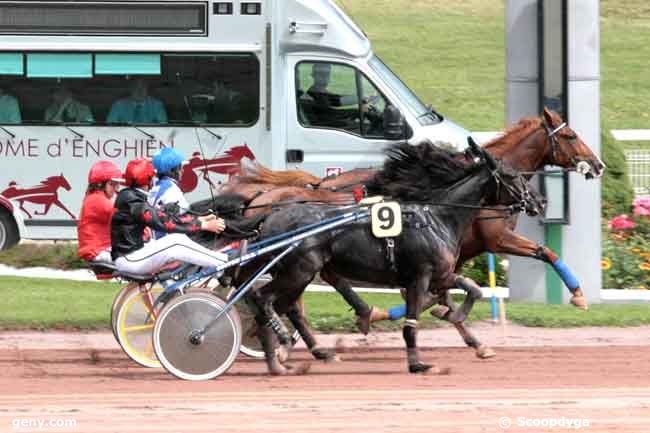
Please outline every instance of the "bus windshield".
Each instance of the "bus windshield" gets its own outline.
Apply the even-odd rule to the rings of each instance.
[[[369,63],[370,67],[376,72],[391,89],[394,92],[398,95],[400,99],[417,118],[421,125],[429,125],[439,123],[442,119],[437,113],[420,101],[420,100],[396,74],[374,54]]]

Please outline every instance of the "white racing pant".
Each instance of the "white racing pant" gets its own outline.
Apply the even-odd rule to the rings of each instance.
[[[115,261],[118,271],[139,274],[151,274],[162,268],[166,264],[177,260],[188,263],[204,267],[214,267],[224,263],[228,260],[228,255],[210,250],[193,241],[183,234],[174,233],[157,240],[153,240],[145,244],[144,247],[125,256],[118,257]]]
[[[113,261],[111,255],[111,250],[110,248],[102,251],[90,261],[90,263],[95,264],[113,264]]]

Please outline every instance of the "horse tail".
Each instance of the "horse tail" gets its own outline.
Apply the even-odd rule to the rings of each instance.
[[[307,185],[320,185],[321,179],[306,172],[301,170],[295,170],[277,171],[271,170],[256,162],[248,161],[241,165],[240,183],[266,183],[281,186],[295,186],[304,187]]]

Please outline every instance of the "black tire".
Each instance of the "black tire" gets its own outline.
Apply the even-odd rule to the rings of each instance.
[[[14,219],[12,215],[7,211],[3,209],[0,209],[0,250],[4,250],[10,248],[18,243],[20,239],[18,228]]]

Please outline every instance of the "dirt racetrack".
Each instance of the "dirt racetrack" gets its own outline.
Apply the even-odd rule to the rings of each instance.
[[[579,431],[644,433],[650,431],[650,347],[638,345],[609,345],[497,347],[498,358],[480,361],[465,347],[444,347],[422,350],[424,358],[452,370],[446,375],[415,376],[407,374],[404,350],[390,347],[379,349],[357,347],[341,352],[342,362],[329,364],[312,361],[310,371],[305,375],[292,377],[268,377],[262,361],[240,357],[228,373],[213,381],[196,383],[180,381],[160,370],[145,369],[134,365],[115,347],[42,348],[32,345],[0,344],[0,432],[56,431],[92,433],[97,432],[293,432],[505,432]],[[311,361],[307,352],[299,351],[293,354],[294,364]],[[39,420],[51,423],[38,427]],[[640,330],[619,330],[627,334]],[[550,423],[563,424],[550,429]],[[62,424],[74,420],[75,426]],[[48,334],[39,334],[46,342]]]

